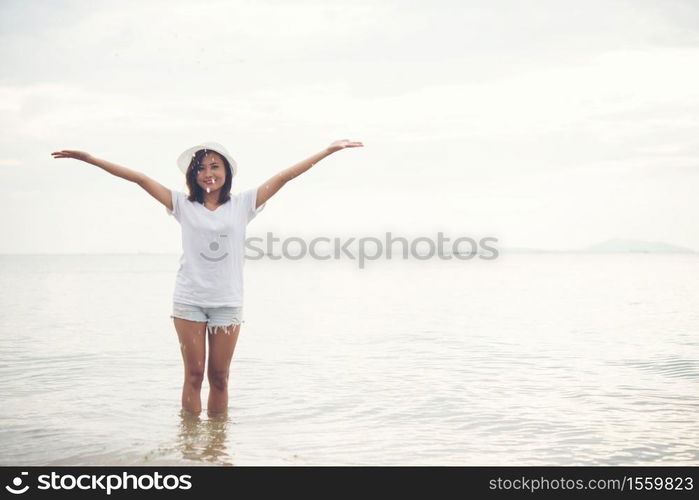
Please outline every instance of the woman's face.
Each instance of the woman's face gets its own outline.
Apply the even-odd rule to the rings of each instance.
[[[213,153],[206,153],[202,159],[196,175],[196,180],[199,186],[206,192],[213,192],[221,189],[226,180],[226,169],[223,160],[219,154]]]

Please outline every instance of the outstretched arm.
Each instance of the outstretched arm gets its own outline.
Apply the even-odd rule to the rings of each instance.
[[[262,205],[285,185],[289,181],[308,170],[319,161],[335,152],[345,148],[356,147],[363,147],[362,142],[354,141],[345,139],[332,142],[327,148],[296,164],[280,172],[258,187],[257,191],[256,208]]]
[[[165,206],[171,211],[173,209],[170,190],[164,186],[140,172],[94,157],[88,153],[82,151],[70,150],[63,150],[51,153],[55,159],[62,158],[70,158],[77,159],[97,166],[111,174],[137,184]]]

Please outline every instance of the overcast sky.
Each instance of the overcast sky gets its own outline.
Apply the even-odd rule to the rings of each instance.
[[[185,190],[184,178],[174,162],[181,151],[203,140],[223,143],[240,164],[234,192],[258,185],[273,174],[343,138],[363,141],[366,147],[337,152],[283,188],[248,228],[249,237],[271,231],[281,236],[373,236],[388,231],[408,237],[430,236],[441,230],[451,236],[498,237],[501,246],[572,250],[615,237],[662,241],[699,250],[699,4],[695,1],[381,1],[51,1],[0,1],[0,208],[2,212],[0,253],[63,253],[180,252],[179,226],[155,200],[137,186],[80,161],[51,158],[52,150],[79,149],[147,174],[172,189]]]

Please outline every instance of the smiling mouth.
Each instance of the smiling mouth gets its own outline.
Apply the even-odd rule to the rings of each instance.
[[[200,256],[205,259],[212,262],[217,262],[222,260],[227,257],[228,253],[224,254],[223,256],[214,258],[215,257],[209,257],[204,254],[200,252]]]

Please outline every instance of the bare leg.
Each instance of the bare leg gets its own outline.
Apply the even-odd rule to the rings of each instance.
[[[225,333],[222,328],[217,328],[215,334],[209,334],[209,345],[208,378],[209,382],[208,413],[213,414],[226,413],[228,406],[228,383],[229,369],[240,329],[240,325],[226,327]]]
[[[200,393],[203,380],[206,349],[205,340],[205,334],[206,323],[186,320],[179,318],[173,318],[179,341],[184,364],[184,381],[182,393],[182,408],[187,411],[197,413],[201,412],[201,400]]]

